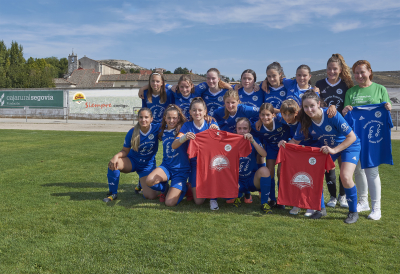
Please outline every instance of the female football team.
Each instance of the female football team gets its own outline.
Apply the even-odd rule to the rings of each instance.
[[[272,213],[272,208],[285,209],[284,205],[278,205],[275,193],[275,178],[277,178],[279,191],[280,165],[275,173],[275,165],[279,149],[287,142],[320,148],[321,153],[330,154],[333,160],[337,159],[340,172],[340,190],[337,198],[335,169],[324,171],[330,197],[327,207],[335,207],[338,200],[341,207],[348,207],[349,211],[344,223],[355,223],[358,219],[358,212],[370,210],[368,200],[368,188],[371,194],[372,210],[368,218],[374,220],[381,219],[381,184],[377,167],[362,169],[360,163],[360,139],[343,118],[353,107],[386,102],[385,108],[390,111],[391,107],[387,91],[384,87],[372,82],[372,70],[368,61],[362,60],[356,62],[352,68],[358,86],[354,86],[349,68],[340,54],[333,54],[327,63],[327,78],[317,82],[313,89],[310,84],[311,70],[306,64],[297,67],[295,79],[287,79],[280,64],[276,61],[267,66],[266,77],[259,86],[255,84],[256,76],[254,70],[248,69],[242,73],[240,85],[232,86],[221,81],[218,69],[212,68],[207,71],[205,83],[195,86],[188,75],[184,75],[179,79],[177,87],[166,84],[162,74],[152,73],[149,78],[149,84],[140,90],[139,95],[143,100],[142,109],[138,112],[138,124],[127,133],[122,150],[109,161],[107,174],[109,187],[109,193],[103,201],[108,202],[117,199],[117,194],[120,172],[137,172],[144,197],[148,199],[158,198],[168,206],[175,206],[186,196],[188,200],[194,200],[195,204],[203,204],[205,199],[196,197],[197,158],[189,159],[187,153],[189,141],[196,139],[196,134],[209,129],[218,129],[241,135],[251,143],[252,151],[249,157],[241,157],[239,172],[239,196],[227,198],[226,202],[240,207],[242,197],[245,203],[253,203],[251,192],[259,191],[262,212],[268,214]],[[318,219],[328,214],[323,201],[320,210],[308,209],[305,215],[313,219]],[[157,167],[155,157],[157,153],[159,140],[163,145],[163,155],[162,164]],[[210,199],[210,210],[219,210],[217,199]],[[298,214],[302,209],[293,206],[290,214]],[[355,184],[352,180],[355,173]]]

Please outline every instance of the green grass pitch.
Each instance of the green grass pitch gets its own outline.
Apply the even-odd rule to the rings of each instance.
[[[132,174],[121,174],[118,200],[106,204],[102,201],[108,189],[106,174],[108,160],[121,149],[125,133],[0,130],[0,184],[1,188],[0,223],[0,273],[335,273],[400,273],[400,204],[399,181],[400,141],[392,141],[395,166],[381,165],[380,170],[382,185],[382,219],[378,221],[367,220],[368,213],[363,211],[357,224],[349,225],[342,223],[348,210],[337,207],[333,209],[327,208],[328,216],[319,220],[310,220],[302,215],[291,216],[288,210],[274,210],[274,215],[262,215],[259,209],[260,203],[256,194],[252,205],[243,204],[241,208],[235,208],[219,199],[220,211],[210,211],[208,202],[200,206],[185,200],[177,207],[168,208],[158,202],[144,199],[133,191],[139,176]],[[161,146],[156,159],[160,164],[162,153]]]

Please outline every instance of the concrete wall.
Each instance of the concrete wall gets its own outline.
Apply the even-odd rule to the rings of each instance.
[[[84,69],[94,69],[96,73],[97,72],[101,72],[100,69],[100,64],[98,62],[87,57],[82,57],[84,58],[79,59],[79,65]]]
[[[101,67],[101,72],[102,70],[101,74],[103,75],[116,74],[120,74],[120,71],[117,69],[115,69],[111,67],[104,65],[100,65]]]

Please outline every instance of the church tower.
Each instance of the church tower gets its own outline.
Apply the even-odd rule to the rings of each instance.
[[[68,59],[68,75],[71,75],[73,71],[79,68],[79,63],[76,53],[75,55],[73,51],[72,50],[72,54],[69,54]]]

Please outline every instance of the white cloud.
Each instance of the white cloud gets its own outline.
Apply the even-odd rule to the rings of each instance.
[[[346,31],[359,28],[361,25],[361,23],[359,22],[339,22],[337,23],[336,23],[331,27],[331,31],[335,33]]]

